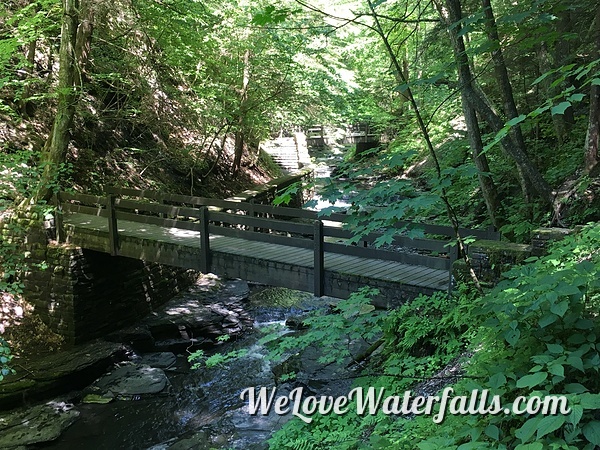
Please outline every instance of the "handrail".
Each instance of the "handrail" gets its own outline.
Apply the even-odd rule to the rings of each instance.
[[[160,202],[169,202],[180,203],[198,206],[206,206],[258,213],[276,215],[293,218],[330,221],[335,222],[344,222],[348,220],[348,214],[335,213],[325,216],[315,211],[278,206],[265,205],[247,202],[198,197],[176,194],[165,194],[155,191],[108,187],[106,192],[115,194],[154,200]],[[396,228],[414,227],[422,229],[424,233],[451,237],[455,237],[455,230],[452,226],[420,223],[405,221],[399,221],[395,223]],[[461,227],[458,232],[463,236],[473,236],[480,239],[500,240],[500,233],[492,229],[482,230],[465,228]]]
[[[456,246],[448,246],[449,240],[409,238],[405,236],[396,236],[394,244],[448,255],[444,258],[416,253],[411,254],[380,249],[346,245],[335,240],[352,238],[351,232],[340,227],[349,220],[349,215],[335,213],[328,216],[321,216],[317,212],[293,208],[197,197],[123,188],[108,188],[106,197],[60,192],[54,197],[58,210],[106,217],[108,222],[109,248],[112,255],[119,255],[118,219],[200,232],[200,265],[202,272],[210,272],[210,234],[215,234],[286,245],[293,247],[314,248],[314,294],[320,296],[324,293],[324,256],[326,252],[393,261],[439,269],[449,270],[458,256]],[[396,226],[421,226],[426,233],[452,237],[455,231],[445,226],[413,223],[401,221]],[[461,229],[466,233],[479,237],[496,239],[500,234],[488,231]],[[363,243],[372,242],[383,234],[371,233],[361,239]],[[281,218],[307,220],[303,222],[285,220]],[[120,197],[135,197],[142,200],[125,199]],[[60,229],[59,236],[65,236]]]

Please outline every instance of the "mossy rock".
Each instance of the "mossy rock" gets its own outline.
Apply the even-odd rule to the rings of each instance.
[[[312,294],[280,287],[270,287],[254,293],[250,296],[251,303],[264,307],[268,306],[275,307],[291,307],[300,305],[304,302],[313,298]]]
[[[485,254],[489,258],[489,262],[493,265],[500,264],[520,264],[531,255],[532,249],[531,245],[513,243],[504,241],[482,240],[478,240],[469,247],[469,255],[480,254]]]

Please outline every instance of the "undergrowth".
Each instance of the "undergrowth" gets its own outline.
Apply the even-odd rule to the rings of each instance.
[[[468,397],[474,390],[500,396],[503,407],[512,405],[520,395],[527,400],[554,395],[566,397],[569,410],[566,414],[482,414],[451,415],[446,411],[445,420],[435,423],[431,415],[394,415],[377,410],[372,414],[356,414],[356,397],[345,415],[314,415],[311,424],[294,418],[273,435],[269,442],[271,449],[460,449],[509,449],[513,450],[580,449],[591,450],[600,446],[600,355],[598,309],[600,302],[600,225],[591,223],[579,232],[554,245],[546,256],[532,258],[504,273],[504,279],[490,292],[480,298],[464,287],[450,298],[443,294],[418,298],[389,313],[382,313],[372,309],[370,302],[373,292],[362,291],[337,306],[336,314],[315,316],[305,321],[309,328],[303,335],[278,338],[273,335],[265,339],[273,346],[269,358],[276,360],[314,344],[322,347],[322,362],[346,360],[355,356],[347,351],[347,340],[364,339],[371,343],[380,341],[380,351],[373,351],[354,386],[384,388],[387,395],[402,395],[405,391],[417,389],[420,381],[435,379],[447,363],[462,364],[462,372],[437,385],[438,389],[451,386],[455,395]]]

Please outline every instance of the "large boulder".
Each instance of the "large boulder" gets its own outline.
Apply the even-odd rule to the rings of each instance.
[[[0,416],[0,448],[5,449],[11,449],[34,444],[52,441],[59,437],[61,433],[75,421],[79,417],[79,412],[72,408],[72,405],[64,402],[57,401],[53,401],[48,403],[14,411]]]

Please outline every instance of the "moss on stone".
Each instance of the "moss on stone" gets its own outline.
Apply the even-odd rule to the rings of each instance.
[[[491,264],[518,264],[522,262],[531,255],[532,247],[531,245],[513,243],[504,241],[478,240],[470,246],[469,253],[482,253],[487,255]]]
[[[250,301],[254,304],[261,306],[269,306],[290,307],[297,306],[303,303],[303,302],[312,298],[312,294],[305,292],[297,291],[281,287],[270,287],[254,293],[250,296]]]

